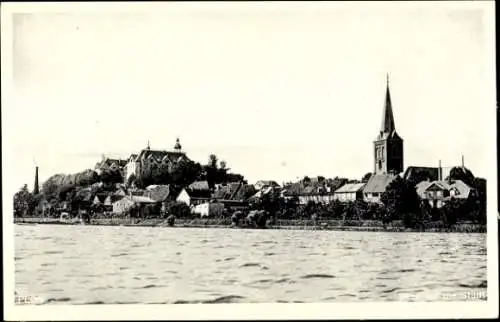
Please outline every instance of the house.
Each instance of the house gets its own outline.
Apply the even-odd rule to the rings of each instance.
[[[230,212],[238,210],[246,210],[248,207],[248,200],[251,196],[255,194],[255,189],[253,185],[245,184],[242,182],[236,182],[220,185],[218,185],[216,189],[213,193],[211,197],[215,202],[223,204],[225,209]]]
[[[261,190],[265,188],[272,187],[276,188],[280,188],[280,186],[276,181],[268,180],[260,180],[256,182],[254,186],[257,191]]]
[[[96,194],[93,199],[93,205],[100,205],[104,204],[105,201],[108,196],[107,194]]]
[[[348,183],[337,189],[334,193],[334,200],[336,200],[342,202],[349,202],[363,199],[363,190],[365,186],[365,183]]]
[[[198,190],[209,191],[210,189],[208,181],[204,180],[205,181],[196,181],[192,183],[188,186],[188,189],[193,190]]]
[[[145,149],[141,150],[139,154],[132,154],[127,161],[124,178],[125,182],[128,182],[129,178],[133,175],[137,178],[149,177],[156,173],[164,171],[170,171],[174,165],[182,161],[189,160],[183,151],[181,151],[181,146],[178,138],[174,147],[174,151],[156,150],[150,149],[149,142]]]
[[[135,205],[139,207],[140,214],[144,214],[144,206],[156,204],[155,200],[142,196],[136,196],[130,195],[124,197],[117,201],[112,204],[113,213],[118,214],[123,214],[130,210]]]
[[[381,198],[382,194],[386,191],[387,186],[395,179],[396,179],[397,175],[393,174],[377,174],[370,177],[369,181],[368,181],[363,189],[363,200],[367,202],[374,203],[381,203]]]
[[[326,180],[320,180],[313,178],[314,179],[302,180],[302,181],[290,184],[282,190],[282,195],[285,199],[298,198],[299,204],[304,205],[310,202],[321,203],[326,204],[331,203],[334,199],[334,191],[331,186],[327,182]]]
[[[256,192],[255,194],[248,198],[249,203],[250,202],[255,201],[265,196],[269,195],[274,192],[278,192],[281,197],[282,195],[282,191],[281,189],[270,186],[267,187],[262,189]]]
[[[170,196],[170,186],[168,185],[149,185],[144,192],[144,196],[148,197],[157,202],[165,202]]]
[[[324,187],[306,186],[297,193],[293,194],[299,199],[299,204],[304,205],[310,202],[321,203],[326,204],[330,203],[334,200],[334,196],[333,192],[330,187]]]
[[[416,190],[420,198],[428,202],[431,207],[436,208],[440,208],[453,198],[456,199],[467,199],[471,194],[475,193],[474,189],[460,180],[439,180],[434,181],[422,181],[416,185]]]
[[[224,212],[225,207],[223,203],[215,202],[205,202],[192,207],[192,213],[199,214],[201,218],[202,217],[206,217],[213,216],[217,217],[221,216]]]
[[[217,185],[215,190],[212,195],[212,199],[231,200],[242,200],[240,201],[246,200],[256,193],[256,190],[253,185],[245,184],[242,182],[233,182],[235,183],[230,183],[219,185]]]
[[[194,205],[194,206],[211,200],[211,194],[210,190],[201,190],[191,189],[187,187],[180,192],[176,199],[176,201],[185,203],[189,206]]]
[[[96,164],[94,168],[99,175],[103,173],[101,172],[108,171],[123,171],[127,163],[127,160],[120,159],[108,158],[103,155],[101,161]]]

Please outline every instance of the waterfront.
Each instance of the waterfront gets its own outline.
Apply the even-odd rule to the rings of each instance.
[[[38,297],[43,304],[107,304],[130,303],[150,304],[191,303],[223,303],[381,301],[415,300],[419,301],[486,300],[486,234],[357,232],[323,231],[212,229],[190,228],[31,225],[15,225],[15,243],[16,287],[18,295]]]

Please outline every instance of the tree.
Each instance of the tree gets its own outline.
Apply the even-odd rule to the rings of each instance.
[[[179,187],[183,187],[188,185],[195,181],[199,178],[202,169],[200,164],[190,160],[183,160],[173,166],[170,175],[171,184]]]
[[[454,198],[452,198],[440,209],[441,215],[441,219],[445,227],[449,228],[457,222],[459,217],[461,216],[464,204],[460,201]]]
[[[471,171],[463,167],[453,167],[450,171],[449,176],[445,179],[447,180],[451,178],[453,180],[460,180],[470,186],[474,186],[474,178],[475,178]]]
[[[369,172],[365,174],[362,178],[361,182],[366,183],[368,182],[372,175],[372,174],[373,173]]]
[[[191,217],[191,211],[188,205],[182,202],[172,202],[166,205],[166,215],[167,217],[171,215],[172,215],[176,218],[187,218]]]
[[[105,170],[101,173],[100,178],[101,182],[102,182],[107,185],[112,185],[116,183],[120,183],[124,181],[123,180],[122,174],[120,170],[116,169],[117,170]],[[79,182],[83,182],[87,183],[82,185],[87,185],[91,184],[89,181],[84,179],[84,180]]]
[[[218,157],[214,154],[210,154],[209,157],[208,163],[208,167],[210,167],[214,169],[217,169]]]
[[[13,203],[14,201],[14,217],[21,217],[26,216],[29,210],[30,195],[28,188],[26,184],[21,187],[19,191],[14,194]]]
[[[278,191],[273,189],[268,193],[263,195],[257,202],[257,208],[266,211],[269,215],[271,217],[275,217],[280,209],[284,208],[285,202],[285,201],[280,195]]]
[[[131,187],[131,186],[136,183],[134,182],[138,179],[137,178],[135,174],[131,174],[128,178],[126,184],[127,187]]]

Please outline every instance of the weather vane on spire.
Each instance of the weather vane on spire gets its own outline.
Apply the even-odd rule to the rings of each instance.
[[[386,73],[386,78],[387,86],[389,86],[389,75],[390,74]]]

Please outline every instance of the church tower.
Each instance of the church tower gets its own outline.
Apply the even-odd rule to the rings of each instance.
[[[403,170],[403,140],[396,132],[389,87],[389,78],[387,75],[387,83],[385,103],[381,127],[379,134],[374,142],[374,174],[400,174]]]

